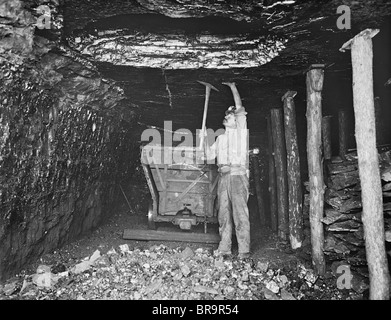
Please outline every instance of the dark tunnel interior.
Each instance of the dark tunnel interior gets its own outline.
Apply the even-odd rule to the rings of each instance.
[[[309,210],[309,160],[308,140],[308,87],[305,79],[311,67],[323,70],[324,80],[321,96],[321,117],[330,116],[330,159],[322,159],[325,180],[324,251],[329,261],[344,261],[366,267],[362,220],[356,217],[363,211],[357,157],[356,130],[351,51],[338,51],[344,44],[365,29],[378,29],[379,33],[373,38],[373,86],[376,134],[384,207],[384,226],[390,233],[390,208],[391,127],[391,4],[385,1],[250,1],[112,0],[13,0],[0,3],[0,281],[8,280],[44,255],[63,248],[76,240],[88,237],[122,210],[148,222],[150,210],[162,210],[165,188],[156,201],[153,191],[161,185],[170,173],[160,173],[157,167],[146,168],[142,163],[142,147],[149,143],[143,136],[147,129],[156,129],[162,137],[185,131],[192,135],[192,147],[197,148],[199,142],[198,131],[202,126],[206,90],[199,80],[213,85],[218,91],[211,90],[205,127],[216,131],[222,128],[225,111],[235,103],[230,90],[223,82],[235,82],[246,110],[250,149],[258,148],[260,153],[250,160],[250,185],[249,210],[260,232],[273,234],[278,238],[278,231],[273,229],[273,188],[271,166],[276,170],[276,150],[270,144],[270,121],[273,109],[285,110],[283,96],[289,91],[295,91],[294,101],[301,200],[305,216],[303,224],[305,249],[298,250],[311,257]],[[338,27],[338,8],[342,3],[351,9],[351,24],[345,29]],[[341,156],[341,133],[344,129],[347,156]],[[340,126],[341,111],[346,121]],[[177,192],[189,191],[182,185]],[[44,29],[41,21],[50,22]],[[204,202],[213,209],[216,204]],[[295,174],[288,169],[288,177]],[[3,289],[0,282],[0,300]]]

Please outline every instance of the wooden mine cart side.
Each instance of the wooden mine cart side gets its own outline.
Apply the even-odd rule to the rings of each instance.
[[[172,147],[153,146],[155,147],[148,146],[141,149],[141,161],[148,185],[152,198],[148,214],[149,227],[154,228],[154,222],[171,222],[178,225],[182,229],[189,230],[193,226],[199,223],[205,223],[205,233],[207,223],[217,223],[217,213],[215,209],[215,201],[217,193],[217,187],[218,179],[217,166],[213,164],[199,163],[195,163],[196,148],[188,147],[181,147],[181,151],[177,154],[179,161],[174,158],[171,164],[168,160],[164,161],[166,151],[166,160],[169,154],[172,160],[173,152],[179,152]]]

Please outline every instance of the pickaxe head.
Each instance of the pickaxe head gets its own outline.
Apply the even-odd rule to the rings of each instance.
[[[217,89],[212,85],[208,83],[202,81],[198,81],[198,80],[196,81],[206,86],[206,88],[208,88],[212,89],[216,91],[220,91]]]

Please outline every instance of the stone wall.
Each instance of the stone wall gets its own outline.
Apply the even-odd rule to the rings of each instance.
[[[325,226],[325,241],[324,252],[333,260],[345,260],[350,263],[361,264],[366,265],[366,260],[364,230],[362,220],[362,204],[357,152],[353,151],[346,154],[344,161],[335,162],[331,161],[326,166],[327,177],[325,182],[327,186],[325,190],[325,212],[322,221]],[[381,183],[383,191],[383,200],[384,226],[386,233],[386,240],[391,231],[391,204],[390,200],[391,180],[391,152],[390,147],[378,148],[379,156],[379,167],[381,175]]]
[[[1,16],[6,15],[0,26],[0,123],[0,281],[8,278],[44,253],[53,250],[93,229],[117,202],[119,193],[118,182],[131,175],[138,158],[138,146],[135,137],[135,122],[137,114],[129,102],[124,99],[122,91],[110,81],[103,79],[99,73],[56,42],[36,35],[37,30],[32,27],[36,18],[18,1],[2,4]]]

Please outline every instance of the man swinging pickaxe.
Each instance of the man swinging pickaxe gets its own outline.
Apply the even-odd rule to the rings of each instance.
[[[207,106],[211,87],[214,89],[210,84],[203,83],[206,87],[206,97],[200,149],[206,148],[207,160],[216,158],[219,174],[218,191],[218,210],[219,232],[221,238],[218,249],[216,251],[216,255],[231,255],[232,239],[232,231],[235,230],[238,246],[238,258],[243,259],[250,257],[250,232],[249,211],[247,206],[247,202],[249,197],[249,175],[248,146],[247,113],[243,107],[241,98],[235,83],[233,82],[223,82],[223,84],[228,86],[231,90],[235,102],[235,106],[230,106],[225,113],[223,124],[225,128],[224,134],[219,135],[213,145],[204,144],[204,135]]]

